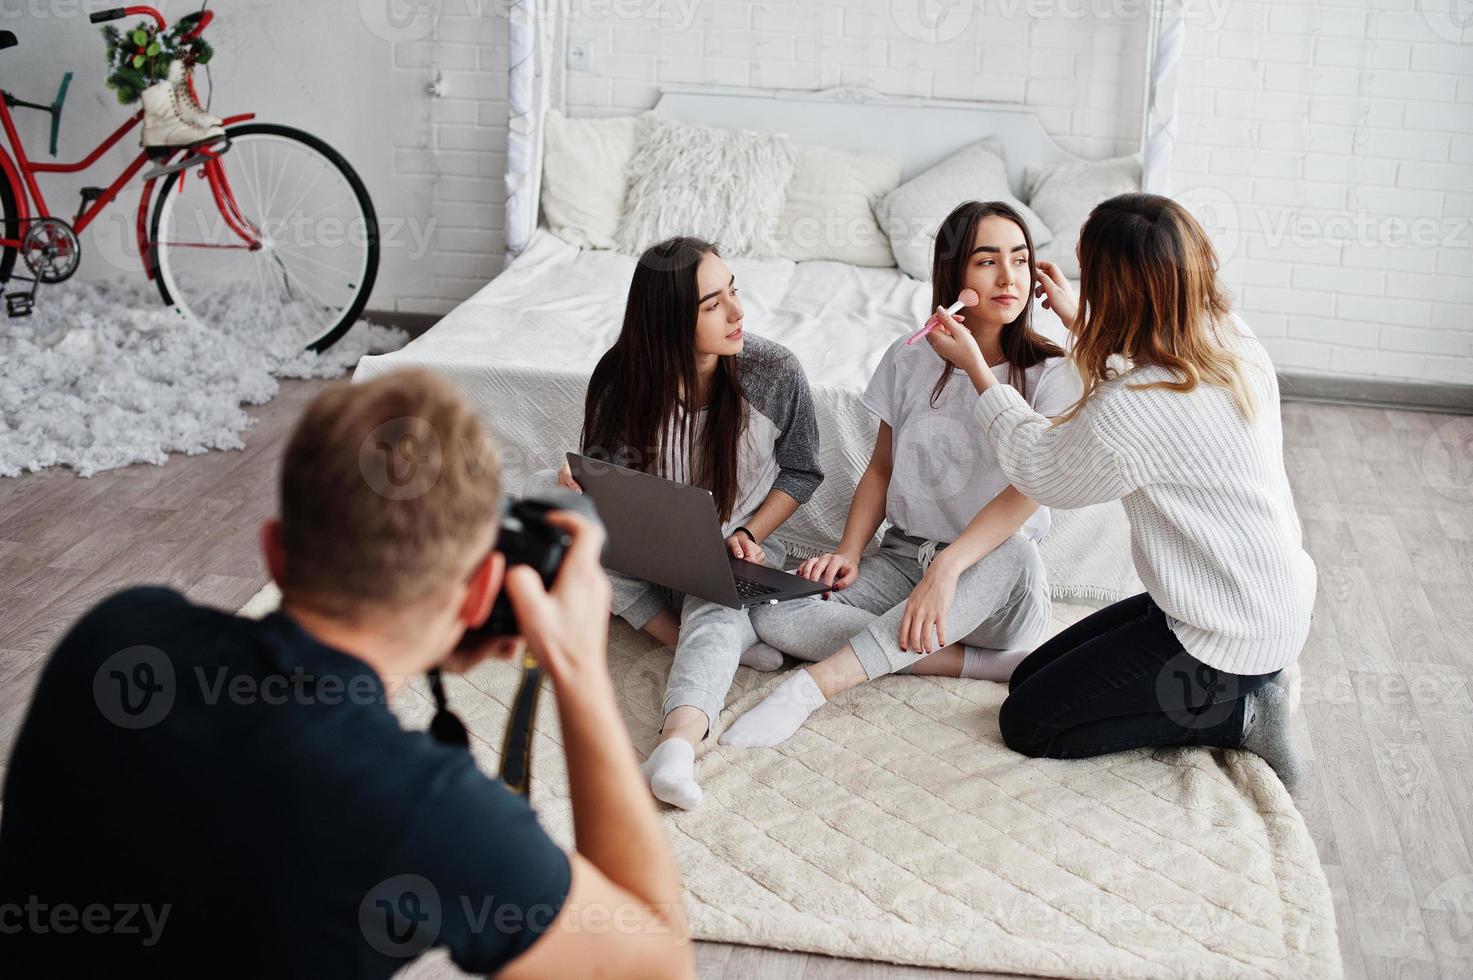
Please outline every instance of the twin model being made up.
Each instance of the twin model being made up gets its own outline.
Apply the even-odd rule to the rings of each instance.
[[[820,485],[817,424],[806,378],[791,351],[746,332],[734,277],[713,244],[683,236],[650,247],[636,265],[620,336],[590,377],[579,452],[529,480],[529,494],[561,485],[591,495],[608,527],[612,612],[676,651],[664,695],[662,739],[641,768],[655,797],[691,809],[703,796],[694,775],[695,748],[714,728],[738,665],[776,671],[786,654],[808,662],[720,735],[722,744],[763,748],[788,740],[824,701],[860,683],[900,671],[1009,683],[999,722],[1005,743],[1025,755],[1070,759],[1144,746],[1205,745],[1256,751],[1292,786],[1301,768],[1288,731],[1288,695],[1278,679],[1306,642],[1317,583],[1284,470],[1277,381],[1268,354],[1227,302],[1209,237],[1185,210],[1166,197],[1129,193],[1097,205],[1081,231],[1079,298],[1055,265],[1036,260],[1026,223],[1006,203],[963,202],[937,229],[932,266],[934,317],[887,349],[862,398],[880,424],[837,549],[782,572],[786,551],[774,535]],[[1051,599],[1037,544],[1050,528],[1049,507],[1073,508],[1119,499],[1129,517],[1136,568],[1148,591],[1099,611],[1046,641]],[[1030,317],[1035,294],[1071,332],[1068,352],[1035,331]],[[878,550],[864,551],[887,519]]]

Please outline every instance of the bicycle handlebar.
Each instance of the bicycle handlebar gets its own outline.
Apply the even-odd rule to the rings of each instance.
[[[146,6],[129,6],[94,12],[88,19],[93,23],[98,23],[130,16],[147,16],[153,19],[161,31],[167,26],[167,22],[161,13],[152,7]],[[196,32],[203,29],[203,23]]]

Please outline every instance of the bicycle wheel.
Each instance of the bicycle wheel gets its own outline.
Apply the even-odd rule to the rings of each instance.
[[[20,236],[20,224],[18,217],[17,204],[13,189],[8,180],[0,174],[0,228],[3,228],[3,238],[10,240],[18,240]],[[4,247],[0,252],[0,287],[8,283],[12,275],[17,256],[17,249],[13,247]]]
[[[206,179],[203,165],[166,175],[158,193],[150,229],[150,255],[161,297],[187,317],[207,326],[240,333],[268,323],[308,349],[321,352],[332,345],[357,321],[368,300],[377,273],[379,248],[377,218],[363,183],[345,159],[323,141],[300,130],[272,124],[248,123],[228,128],[231,148],[217,159],[224,181]]]

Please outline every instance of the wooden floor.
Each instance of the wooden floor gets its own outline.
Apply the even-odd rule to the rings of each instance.
[[[1332,886],[1347,976],[1473,977],[1473,674],[1473,457],[1473,419],[1291,402],[1284,407],[1286,454],[1310,550],[1320,569],[1320,597],[1312,638],[1303,658],[1304,704],[1298,723],[1316,764],[1298,796]],[[256,547],[257,526],[274,506],[275,464],[291,421],[323,382],[287,381],[275,400],[257,411],[243,451],[171,458],[164,467],[136,466],[83,480],[59,469],[0,482],[0,758],[6,757],[40,664],[65,627],[93,602],[124,585],[147,582],[171,584],[196,600],[236,609],[267,580]],[[901,978],[955,974],[716,944],[701,945],[703,977]],[[1433,438],[1440,428],[1463,455],[1438,454]]]

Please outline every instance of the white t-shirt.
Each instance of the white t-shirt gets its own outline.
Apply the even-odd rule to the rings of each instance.
[[[862,402],[893,429],[893,466],[886,502],[886,519],[908,534],[945,543],[955,541],[979,511],[1010,484],[999,467],[990,442],[973,417],[978,395],[964,372],[955,371],[933,409],[930,395],[946,363],[924,340],[907,347],[903,336],[888,348],[863,395]],[[1081,378],[1066,358],[1056,356],[1027,369],[1026,400],[1036,412],[1049,417],[1060,415],[1075,403],[1082,393]],[[1039,540],[1051,526],[1048,510],[1041,506],[1020,529],[1032,540]],[[999,380],[1009,384],[1011,366],[1005,361],[991,368]]]

